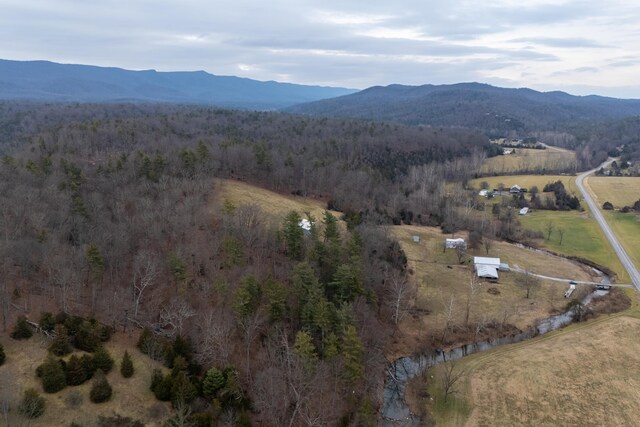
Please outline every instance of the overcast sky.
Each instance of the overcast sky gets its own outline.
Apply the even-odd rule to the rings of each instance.
[[[395,83],[418,85],[478,81],[506,87],[530,87],[540,90],[563,90],[576,94],[596,94],[640,98],[640,1],[636,0],[482,0],[392,0],[334,1],[279,0],[259,1],[235,0],[0,0],[0,58],[21,60],[44,59],[59,62],[166,71],[201,70],[220,75],[236,75],[257,79],[358,88]]]

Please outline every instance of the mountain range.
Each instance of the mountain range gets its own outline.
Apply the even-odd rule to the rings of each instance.
[[[117,68],[62,64],[46,61],[22,61],[0,60],[0,100],[25,100],[67,102],[147,102],[197,104],[246,109],[268,110],[279,109],[296,104],[349,94],[356,90],[334,87],[310,86],[269,81],[261,81],[231,76],[216,76],[203,71],[185,72],[159,72],[154,70],[134,71]]]
[[[602,121],[640,115],[640,100],[628,100],[596,96],[574,96],[561,91],[541,92],[525,88],[518,89],[502,88],[480,83],[462,83],[449,85],[436,85],[408,86],[401,85],[377,86],[352,94],[288,107],[285,111],[315,116],[344,117],[391,121],[412,125],[424,124],[438,126],[461,126],[497,132],[558,129],[580,122]]]

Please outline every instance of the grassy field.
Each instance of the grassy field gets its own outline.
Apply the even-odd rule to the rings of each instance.
[[[640,216],[634,213],[622,213],[618,212],[604,211],[604,216],[618,238],[624,247],[627,253],[636,266],[640,268]]]
[[[445,307],[453,294],[454,302],[454,318],[456,323],[462,324],[466,315],[466,303],[469,292],[469,283],[473,268],[468,262],[460,266],[454,249],[443,253],[442,244],[445,238],[451,236],[441,234],[440,229],[407,225],[391,227],[391,232],[399,241],[409,260],[409,266],[414,272],[412,277],[418,289],[416,304],[417,308],[429,311],[418,320],[424,325],[425,330],[438,330],[443,328],[446,322]],[[512,272],[501,273],[499,284],[485,283],[477,295],[471,311],[471,322],[482,319],[498,319],[507,314],[510,322],[521,328],[531,325],[536,320],[547,316],[549,312],[563,308],[566,304],[564,297],[566,283],[551,281],[543,281],[540,288],[531,299],[526,299],[524,290],[515,284],[518,273]],[[590,270],[564,259],[518,248],[507,243],[494,241],[488,256],[500,257],[502,261],[547,276],[589,281],[594,279]],[[470,251],[470,255],[487,256],[484,247],[477,250]],[[416,319],[407,319],[407,329],[414,328]],[[495,296],[486,291],[493,286],[501,293]],[[419,243],[413,243],[412,235],[417,235],[421,238]]]
[[[290,211],[295,210],[304,216],[305,213],[310,213],[314,216],[316,220],[321,220],[326,209],[326,201],[294,196],[288,196],[277,193],[239,181],[233,180],[216,180],[215,184],[217,193],[221,196],[217,197],[218,203],[231,202],[234,206],[249,205],[254,204],[259,206],[272,220],[279,224]],[[213,209],[221,209],[222,207],[216,204]],[[341,213],[333,212],[334,216],[339,217]]]
[[[504,174],[513,173],[521,171],[529,171],[541,169],[552,170],[573,170],[576,165],[576,159],[575,152],[567,151],[557,151],[549,149],[545,150],[525,149],[516,149],[516,154],[498,156],[487,159],[482,166],[480,172],[484,174]]]
[[[637,425],[640,408],[640,371],[636,368],[640,363],[640,320],[633,317],[615,315],[601,318],[586,324],[578,324],[529,341],[470,356],[457,362],[456,368],[466,373],[459,387],[460,395],[451,405],[431,404],[438,425],[449,426],[556,426],[561,425],[584,426],[610,426]],[[443,367],[439,366],[429,372],[432,396],[438,399],[440,384],[438,380]]]
[[[0,382],[0,387],[8,387],[13,391],[15,406],[26,388],[36,388],[46,400],[44,415],[32,421],[30,426],[67,426],[74,422],[82,426],[94,425],[99,416],[110,417],[119,415],[143,421],[146,426],[162,426],[170,411],[170,403],[157,401],[149,388],[152,369],[161,367],[160,363],[153,361],[138,351],[135,345],[135,339],[117,333],[105,346],[116,362],[112,371],[106,376],[114,391],[110,401],[99,404],[92,403],[89,399],[91,380],[79,386],[68,387],[55,394],[47,394],[43,392],[40,382],[36,377],[35,370],[47,357],[46,344],[38,334],[28,340],[18,341],[10,339],[7,335],[0,336],[7,358],[4,365],[0,369],[0,381],[4,381],[1,376],[6,375],[6,382]],[[128,379],[123,378],[118,370],[125,349],[131,354],[135,370],[134,376]],[[76,406],[67,403],[71,393],[80,395],[83,402]],[[13,412],[13,425],[21,425],[24,419]]]
[[[590,189],[599,207],[606,201],[610,201],[616,208],[621,208],[625,206],[632,206],[634,202],[640,199],[640,177],[601,177],[592,175],[585,179],[585,182]]]
[[[583,257],[610,268],[618,274],[618,282],[627,283],[629,279],[618,258],[596,222],[587,211],[583,212],[571,211],[552,211],[538,210],[517,218],[525,228],[540,231],[544,234],[545,238],[538,241],[539,245],[559,253]],[[546,239],[547,232],[546,228],[549,222],[553,223],[554,227],[549,240]],[[565,229],[561,244],[558,229]]]
[[[472,180],[469,184],[479,190],[481,182],[486,181],[491,189],[497,188],[499,184],[503,184],[505,188],[509,188],[513,185],[517,185],[529,189],[535,185],[542,192],[545,185],[559,180],[562,181],[568,191],[575,194],[580,194],[575,184],[575,176],[559,175],[514,175],[512,176],[489,176]]]

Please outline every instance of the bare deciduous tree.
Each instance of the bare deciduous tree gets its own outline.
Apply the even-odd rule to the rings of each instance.
[[[476,275],[475,271],[472,271],[469,280],[469,285],[468,289],[465,316],[465,325],[468,325],[470,316],[471,309],[475,301],[477,295],[481,287],[481,283]]]
[[[464,377],[466,373],[463,369],[456,369],[457,367],[455,360],[446,364],[443,371],[441,375],[441,380],[444,396],[444,401],[447,402],[449,397],[457,393],[456,386],[460,379]]]
[[[559,240],[559,244],[562,245],[563,238],[565,230],[564,229],[559,227],[557,230],[558,233],[560,238]]]
[[[153,285],[159,274],[159,268],[158,257],[150,251],[146,250],[141,250],[137,255],[134,261],[132,287],[133,292],[134,318],[137,317],[139,306],[145,289]]]
[[[196,314],[194,309],[184,300],[180,300],[176,301],[174,300],[167,306],[161,308],[160,319],[160,326],[164,329],[168,328],[168,332],[171,337],[182,334],[183,325],[186,320]]]
[[[222,365],[226,364],[232,350],[233,319],[231,315],[228,311],[221,308],[211,309],[203,316],[198,324],[198,332],[199,340],[197,356],[200,363],[204,366],[211,366],[215,364]]]
[[[547,221],[545,224],[545,229],[547,233],[547,240],[549,240],[552,233],[555,227],[555,225],[553,221]]]
[[[415,296],[415,289],[406,276],[399,272],[394,271],[393,273],[387,275],[387,287],[388,303],[392,311],[392,316],[396,327],[401,319],[406,315],[412,304],[413,299]]]

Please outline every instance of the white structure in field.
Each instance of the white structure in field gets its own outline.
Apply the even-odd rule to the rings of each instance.
[[[465,240],[462,238],[451,239],[447,238],[445,241],[445,247],[448,249],[454,249],[459,248],[466,249],[467,246]]]
[[[524,207],[519,211],[519,215],[526,215],[528,213],[529,209],[528,207]]]
[[[521,188],[518,184],[514,185],[510,188],[510,193],[520,193],[522,189]]]
[[[499,280],[498,271],[501,267],[501,263],[499,258],[480,257],[474,257],[474,266],[477,276],[481,278],[486,278],[492,280]]]
[[[576,287],[574,284],[571,284],[568,289],[565,293],[565,298],[569,298],[574,291],[575,291]]]

